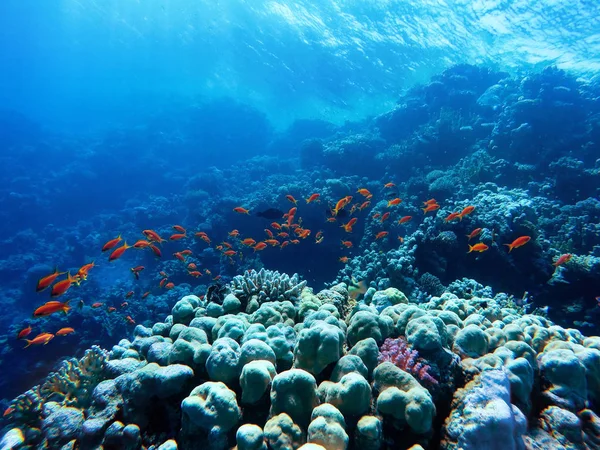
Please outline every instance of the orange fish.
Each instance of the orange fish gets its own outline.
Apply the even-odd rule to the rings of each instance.
[[[121,306],[120,304],[121,308],[129,307],[128,306],[128,302],[123,302],[122,304],[121,302]]]
[[[424,202],[423,201],[424,206],[435,204],[437,204],[437,201],[433,198],[428,200]]]
[[[268,245],[264,242],[260,242],[254,246],[254,252],[259,251],[260,251],[264,250],[267,246]]]
[[[190,270],[189,275],[197,278],[203,275],[202,274],[200,271],[191,271]]]
[[[95,267],[95,263],[94,261],[91,263],[86,264],[79,269],[78,274],[83,274],[87,275],[91,269]]]
[[[116,308],[114,307],[108,307],[107,311],[110,313],[111,313],[116,311]]]
[[[243,240],[242,239],[241,243],[246,246],[252,246],[257,243],[256,242],[254,239],[250,238],[247,238]]]
[[[371,192],[368,189],[364,188],[360,188],[362,189],[358,189],[357,192],[358,193],[362,195],[367,198],[371,198],[372,196]]]
[[[13,413],[16,410],[12,407],[9,407],[4,411],[3,416],[4,417],[6,417]]]
[[[172,234],[169,239],[172,241],[176,240],[180,240],[188,236],[185,234]]]
[[[370,201],[366,201],[362,203],[358,208],[358,209],[362,211],[364,209],[368,207],[369,207],[371,202]]]
[[[390,182],[388,184],[387,182],[384,186],[384,188],[391,188],[397,186],[394,183]]]
[[[139,280],[139,273],[146,268],[143,266],[138,266],[130,269],[133,274],[135,278]]]
[[[300,243],[301,242],[297,239],[294,239],[290,241],[290,243],[296,245]]]
[[[465,216],[470,214],[475,210],[475,206],[466,206],[461,212],[458,217],[459,217],[461,221]]]
[[[453,220],[459,219],[460,217],[460,213],[454,212],[452,213],[451,213],[443,220],[447,223]]]
[[[489,247],[485,244],[482,242],[480,242],[472,246],[470,244],[468,253],[470,253],[474,251],[477,252],[483,252],[489,249]]]
[[[150,295],[150,293],[151,292],[147,291],[143,293],[141,297],[143,299],[144,299]]]
[[[207,235],[203,235],[202,237],[201,235],[201,239],[207,243],[209,245],[211,244],[211,240],[210,239]]]
[[[183,262],[185,262],[185,258],[180,252],[176,252],[172,254],[178,259]]]
[[[47,345],[49,341],[53,339],[54,335],[50,333],[43,333],[30,340],[24,340],[28,343],[27,344],[24,348],[26,348],[32,345]]]
[[[390,213],[388,212],[385,213],[381,216],[380,223],[382,223],[390,217]]]
[[[174,225],[171,227],[180,233],[184,234],[186,233],[186,229],[183,227],[179,225]]]
[[[470,240],[475,237],[479,235],[483,230],[483,228],[475,228],[468,236],[467,234],[468,240]]]
[[[41,317],[48,316],[57,312],[61,311],[67,314],[71,308],[69,305],[69,299],[65,303],[54,300],[53,301],[47,302],[42,305],[33,312],[33,317]]]
[[[193,253],[190,249],[186,249],[180,252],[183,255],[188,256],[192,254]]]
[[[68,273],[67,279],[58,282],[52,286],[51,293],[51,297],[57,297],[62,295],[68,291],[72,284],[76,282],[76,279],[74,278]]]
[[[399,198],[395,198],[393,199],[388,201],[387,205],[388,207],[398,205],[403,201]]]
[[[69,334],[71,334],[75,332],[74,328],[68,327],[64,327],[66,328],[62,328],[56,332],[55,336],[65,336]]]
[[[274,239],[269,239],[264,241],[265,243],[270,245],[272,246],[276,246],[280,244],[278,240]]]
[[[148,240],[155,242],[161,243],[162,242],[166,242],[158,233],[153,230],[147,229],[149,230],[143,230],[142,233],[146,236]]]
[[[187,265],[187,269],[190,270],[195,270],[197,269],[197,265],[194,263],[190,263]]]
[[[503,244],[509,247],[509,253],[511,252],[513,248],[517,248],[522,246],[529,242],[532,238],[529,236],[521,236],[513,241],[511,244]]]
[[[339,258],[339,261],[345,264],[346,263],[350,260],[349,259],[347,256],[343,256]]]
[[[377,219],[381,217],[381,214],[380,213],[377,213],[373,214],[372,218],[375,219]]]
[[[297,211],[297,207],[293,207],[284,215],[284,219],[286,217],[295,216],[295,215]]]
[[[54,273],[51,274],[43,277],[39,279],[37,284],[36,291],[40,292],[44,290],[50,286],[59,276],[66,273],[67,272],[59,272],[57,268],[56,268]]]
[[[352,248],[353,245],[351,241],[343,241],[342,239],[341,243],[344,247],[348,248]]]
[[[173,289],[175,286],[173,282],[170,282],[165,285],[165,287],[168,291],[169,290]]]
[[[557,267],[563,264],[567,263],[572,259],[573,255],[571,254],[563,254],[558,258],[556,262],[553,263],[554,266]]]
[[[269,229],[266,229],[264,230],[270,239],[272,239],[274,235],[273,234]]]
[[[322,237],[323,233],[322,231],[318,231],[315,236],[315,239],[320,239]]]
[[[125,298],[130,298],[134,295],[134,291],[130,291],[126,293]]]
[[[272,222],[274,223],[271,223],[271,227],[277,230],[280,230],[282,228],[280,224],[276,222]]]
[[[327,217],[327,222],[335,222],[337,221],[336,217],[329,217],[328,219]]]
[[[225,247],[228,247],[226,248],[230,249],[232,248],[232,244],[229,243],[225,241],[224,240],[221,244]]]
[[[359,219],[355,218],[352,218],[350,221],[345,224],[340,226],[341,227],[347,232],[352,232],[352,228],[357,221]]]
[[[152,250],[155,255],[155,256],[160,257],[162,256],[162,254],[160,250],[157,246],[151,244],[150,246],[149,244],[150,249]]]
[[[432,204],[428,204],[425,208],[422,208],[422,209],[425,215],[428,212],[430,212],[438,210],[440,207],[441,206],[435,203],[430,203]]]
[[[131,316],[126,316],[126,318],[125,318],[129,324],[134,325],[135,325],[136,322],[135,321]]]
[[[96,302],[91,305],[91,307],[95,309],[100,307],[104,305],[103,304],[102,302]]]
[[[242,207],[237,207],[233,208],[233,211],[241,214],[245,214],[249,215],[249,210]]]
[[[409,222],[412,218],[412,216],[404,216],[398,220],[398,224],[403,224]]]
[[[133,247],[137,249],[141,249],[146,248],[150,246],[150,242],[146,240],[137,240],[133,245]]]
[[[222,253],[227,256],[232,256],[236,254],[237,252],[234,250],[228,250]]]
[[[341,209],[342,210],[348,203],[348,197],[344,197],[337,202],[335,207],[334,208],[331,212],[332,216],[337,216],[337,215]]]
[[[194,236],[199,237],[200,237],[200,238],[208,235],[204,232],[200,231],[201,232],[196,232],[194,235]]]
[[[397,238],[401,245],[402,244],[404,243],[404,238],[402,236],[398,236]]]
[[[277,235],[278,237],[287,238],[289,237],[289,234],[286,232],[279,232]]]
[[[159,284],[160,289],[161,288],[164,287],[164,286],[168,279],[166,277],[162,279],[161,280]]]
[[[115,247],[122,239],[121,235],[120,235],[116,238],[112,239],[105,243],[103,247],[102,248],[102,252],[108,251],[109,250]]]
[[[299,233],[299,237],[303,239],[305,239],[311,234],[311,230],[307,229],[302,229],[301,233]]]
[[[378,233],[377,233],[375,237],[375,240],[377,240],[381,239],[385,237],[390,233],[386,231],[382,231]]]
[[[236,237],[239,236],[240,233],[239,232],[237,229],[235,229],[231,231],[227,234],[232,237]]]
[[[167,277],[169,276],[165,273],[167,272],[161,271],[160,270],[159,275],[162,277]]]
[[[20,331],[17,336],[17,339],[21,339],[27,337],[31,332],[33,327],[29,326]]]
[[[290,243],[290,241],[286,240],[281,243],[280,249],[282,249],[289,245]]]
[[[109,257],[109,261],[113,261],[120,258],[124,253],[127,249],[131,248],[127,243],[126,241],[123,246],[119,247],[113,251]]]
[[[306,203],[308,204],[319,200],[320,194],[316,193],[313,193],[311,196],[306,199]]]
[[[296,206],[297,202],[295,198],[291,195],[286,195],[286,199],[287,199]]]

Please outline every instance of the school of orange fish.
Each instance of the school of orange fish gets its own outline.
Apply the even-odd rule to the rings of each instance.
[[[311,230],[302,226],[302,218],[297,216],[298,210],[298,201],[291,195],[285,197],[294,205],[283,217],[281,222],[276,221],[270,224],[270,228],[265,229],[266,239],[256,240],[251,237],[243,237],[237,228],[227,234],[236,241],[229,242],[224,241],[214,247],[233,264],[235,255],[243,259],[243,248],[250,248],[255,252],[264,250],[269,246],[283,249],[289,245],[296,245],[311,236]],[[36,287],[37,293],[50,288],[50,296],[54,299],[65,294],[72,286],[77,285],[86,280],[95,263],[91,262],[80,268],[74,276],[69,272],[61,272],[57,269],[52,273],[39,279]],[[145,238],[136,241],[133,245],[129,245],[119,236],[106,242],[102,248],[102,252],[110,252],[108,262],[119,260],[128,249],[149,249],[157,257],[162,257],[160,246],[165,241],[156,231],[148,229],[141,231]],[[337,223],[339,211],[347,209],[351,216],[370,207],[373,194],[365,188],[361,188],[356,191],[364,198],[363,202],[352,203],[353,197],[348,195],[340,199],[330,209],[331,215],[326,222]],[[43,332],[31,339],[26,339],[32,333],[32,327],[28,326],[18,333],[17,339],[25,339],[27,348],[32,345],[46,345],[56,336],[66,336],[76,331],[71,327],[62,328],[55,333]],[[67,314],[71,308],[68,301],[50,300],[33,311],[33,318],[45,317],[60,312]],[[217,281],[221,275],[213,277],[208,269],[200,270],[194,262],[187,263],[186,258],[192,254],[192,250],[186,249],[172,254],[186,266],[187,272],[191,277],[198,278],[206,275]],[[475,211],[475,206],[470,205],[458,212],[452,212],[444,220],[446,224],[456,220],[461,221]],[[169,241],[178,241],[188,238],[187,230],[179,225],[173,225],[174,233],[169,237]],[[509,244],[505,244],[509,252],[526,244],[531,240],[531,236],[520,236]],[[424,214],[437,211],[441,207],[434,198],[424,202],[422,209]],[[175,287],[165,272],[161,270],[159,288],[169,290]],[[469,252],[486,252],[490,247],[482,241],[472,245],[468,244]],[[376,213],[372,215],[372,219],[382,224],[391,218],[391,210],[382,214]],[[358,222],[358,217],[352,217],[348,222],[341,225],[345,232],[352,233],[354,225]],[[572,254],[563,254],[552,264],[556,267],[567,263],[572,259]],[[211,240],[206,232],[198,231],[192,235],[210,246]],[[304,200],[308,204],[320,202],[320,194],[314,193]],[[467,237],[469,242],[482,233],[483,228],[475,228]],[[130,269],[135,279],[139,279],[144,266],[138,266]],[[387,209],[401,204],[402,200],[397,197],[387,202]],[[324,241],[324,232],[319,230],[314,237],[316,245]],[[389,231],[379,231],[375,236],[376,242],[389,236]],[[414,217],[407,215],[399,218],[397,222],[400,225],[410,222]],[[233,208],[236,213],[250,215],[249,210],[240,206]],[[352,240],[341,240],[341,246],[346,249],[353,248]],[[125,319],[128,324],[135,325],[135,320],[128,314]],[[90,306],[95,309],[106,306],[99,301]],[[345,264],[351,259],[347,256],[340,256],[339,261]],[[387,183],[382,188],[390,189],[395,187],[395,183]],[[112,306],[107,306],[107,313],[114,313],[117,309]],[[148,290],[142,294],[142,300],[151,294]],[[135,294],[130,290],[124,297],[129,298]],[[122,310],[129,305],[126,301],[121,304]],[[398,235],[398,240],[403,244],[403,238]],[[66,279],[57,279],[66,274]],[[496,238],[492,232],[492,242]]]

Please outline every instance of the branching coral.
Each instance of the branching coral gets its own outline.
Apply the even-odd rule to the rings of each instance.
[[[438,381],[429,374],[430,366],[419,361],[419,355],[417,351],[410,348],[404,338],[391,339],[393,338],[387,338],[382,345],[380,349],[379,362],[391,362],[399,368],[415,376],[422,381],[437,385]]]
[[[306,281],[300,281],[297,274],[291,276],[274,271],[266,270],[264,268],[257,272],[256,270],[247,271],[242,275],[235,276],[230,285],[233,292],[245,305],[255,296],[258,304],[270,301],[281,301],[288,300],[295,304],[298,300],[302,291],[306,285]]]

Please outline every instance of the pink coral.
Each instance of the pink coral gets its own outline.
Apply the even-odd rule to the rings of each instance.
[[[437,385],[438,381],[429,374],[430,366],[419,361],[419,356],[417,351],[410,348],[404,338],[401,337],[396,339],[387,338],[382,345],[380,349],[379,362],[390,362],[421,380]]]

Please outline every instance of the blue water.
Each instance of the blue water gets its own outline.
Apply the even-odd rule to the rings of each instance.
[[[302,275],[316,290],[340,277],[358,274],[364,268],[344,269],[340,256],[361,257],[368,248],[380,254],[397,247],[396,231],[382,247],[374,247],[374,225],[365,225],[372,211],[365,212],[355,228],[354,247],[346,252],[338,243],[347,237],[338,225],[328,228],[328,209],[340,198],[368,186],[378,202],[399,195],[415,221],[406,229],[406,238],[425,222],[418,208],[429,195],[464,208],[491,182],[547,198],[557,209],[547,208],[544,228],[487,221],[476,225],[512,230],[504,242],[533,231],[538,242],[535,249],[497,267],[492,260],[463,261],[465,249],[439,248],[429,236],[419,250],[420,273],[432,273],[445,285],[464,276],[521,297],[525,291],[541,295],[540,308],[554,302],[573,306],[574,320],[596,326],[594,295],[600,295],[598,272],[587,273],[549,290],[552,257],[565,252],[598,257],[598,96],[600,3],[589,1],[338,1],[300,2],[251,0],[201,1],[5,0],[0,5],[0,282],[2,287],[0,325],[0,399],[6,401],[36,383],[65,356],[80,355],[93,343],[109,347],[132,331],[124,316],[148,325],[165,317],[176,300],[188,292],[202,294],[218,274],[224,282],[246,269],[264,267]],[[272,221],[255,216],[271,207],[288,212],[287,193],[295,196],[310,239],[281,250],[249,251],[231,261],[214,248],[235,228],[245,237],[262,237]],[[88,280],[64,295],[74,306],[69,315],[31,320],[32,311],[50,297],[35,292],[36,281],[57,267],[72,271],[92,261],[97,262]],[[188,240],[164,243],[160,260],[148,252],[130,251],[110,265],[101,245],[120,234],[131,245],[150,227],[168,238],[175,223],[188,228]],[[27,324],[34,324],[36,333],[73,325],[77,334],[25,351],[14,336]],[[540,98],[545,85],[547,102],[534,111],[501,115],[521,95]],[[172,254],[187,248],[194,252],[188,261],[212,272],[195,280]],[[462,157],[462,185],[452,178],[432,192],[433,170],[456,173]],[[493,85],[506,79],[507,92],[485,105],[474,102]],[[521,122],[533,127],[528,140],[512,141]],[[171,292],[157,288],[164,270],[176,286]],[[214,242],[211,249],[192,233],[205,230]],[[314,192],[322,193],[322,203],[307,205],[304,199]],[[552,219],[560,215],[579,218],[568,226]],[[138,282],[129,270],[136,265],[146,266]],[[250,217],[232,212],[237,205],[251,209]],[[399,187],[392,194],[381,187],[391,180]],[[515,172],[498,173],[505,162],[515,165]],[[459,64],[476,65],[446,74],[442,72]],[[313,236],[323,229],[327,240],[317,245]],[[426,128],[435,123],[449,126],[433,133]],[[120,307],[130,289],[135,292],[127,307]],[[394,108],[405,108],[405,115],[389,116]],[[458,236],[473,231],[461,223]],[[460,134],[476,125],[476,136]],[[501,270],[510,271],[510,279],[500,280]],[[104,309],[110,305],[119,310],[110,316]],[[482,123],[497,124],[495,134]],[[476,153],[488,149],[491,160]],[[102,309],[91,309],[90,304],[103,302]],[[531,270],[532,260],[545,261]],[[451,263],[459,252],[462,263]]]

